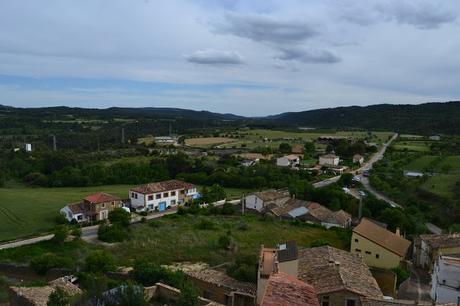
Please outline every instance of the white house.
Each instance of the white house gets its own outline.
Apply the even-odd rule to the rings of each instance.
[[[335,166],[339,165],[340,157],[334,154],[327,154],[319,157],[319,165],[331,166]]]
[[[432,272],[432,287],[430,293],[431,299],[437,303],[457,303],[460,299],[460,254],[458,255],[454,255],[448,256],[440,255],[437,259]]]
[[[244,202],[245,200],[245,207],[248,209],[255,210],[261,213],[269,204],[273,204],[279,206],[286,202],[290,199],[289,192],[285,190],[266,190],[268,191],[257,192],[249,195],[245,197]]]
[[[299,166],[300,162],[300,157],[296,155],[288,155],[284,156],[279,158],[278,157],[276,162],[277,166],[285,167],[289,167],[294,168]]]
[[[359,154],[355,154],[353,157],[353,163],[356,164],[362,165],[364,162],[364,158],[363,156]]]
[[[163,211],[172,206],[179,205],[199,197],[199,193],[198,193],[195,185],[178,180],[171,180],[167,181],[152,183],[135,187],[129,189],[129,194],[131,205],[134,208],[138,211],[148,211],[152,210]]]
[[[32,152],[32,144],[28,143],[26,143],[25,146],[25,151],[28,152]]]

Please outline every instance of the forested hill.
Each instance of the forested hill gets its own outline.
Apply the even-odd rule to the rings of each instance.
[[[398,105],[382,104],[362,107],[356,106],[332,108],[298,112],[290,112],[264,118],[263,121],[281,126],[293,125],[297,126],[323,128],[361,128],[374,130],[378,129],[395,131],[405,133],[411,133],[432,134],[436,133],[451,134],[460,134],[460,102],[435,103],[428,103],[416,105]]]

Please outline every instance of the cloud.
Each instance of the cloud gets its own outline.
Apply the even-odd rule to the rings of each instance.
[[[376,5],[376,8],[386,19],[395,20],[399,23],[413,25],[421,29],[434,29],[446,23],[450,23],[456,20],[457,14],[450,10],[442,6],[431,1],[427,2],[420,1],[414,2],[403,1],[397,0],[399,1],[392,1],[385,4]]]
[[[288,61],[293,61],[291,60],[299,61],[305,63],[315,63],[332,64],[340,62],[342,60],[337,56],[328,50],[314,49],[306,49],[308,50],[301,49],[291,48],[293,49],[282,48],[280,54],[275,57],[276,59]]]
[[[236,36],[250,39],[259,42],[265,42],[279,44],[293,42],[301,42],[318,35],[319,34],[315,26],[309,23],[292,20],[281,20],[276,18],[263,15],[249,14],[228,13],[224,15],[224,21],[213,25],[214,29],[218,32],[227,34],[231,34]]]
[[[197,51],[190,55],[186,55],[186,60],[191,63],[211,65],[239,65],[244,63],[243,59],[238,53],[229,51],[224,51],[209,49],[205,50],[201,50]]]

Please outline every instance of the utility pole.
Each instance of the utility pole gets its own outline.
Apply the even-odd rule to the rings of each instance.
[[[57,151],[57,143],[56,136],[54,135],[52,135],[53,141],[53,151]]]

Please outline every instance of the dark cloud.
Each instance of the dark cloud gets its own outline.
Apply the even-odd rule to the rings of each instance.
[[[305,22],[280,20],[275,18],[262,15],[227,13],[224,18],[224,21],[213,25],[216,31],[223,33],[230,34],[260,42],[266,42],[278,44],[292,42],[300,42],[315,36],[319,34],[313,25]]]
[[[306,49],[308,50],[294,48],[290,49],[282,48],[280,54],[276,56],[276,59],[288,61],[293,61],[293,60],[305,63],[317,63],[332,64],[340,62],[340,58],[331,52],[327,50],[313,49]]]
[[[244,63],[242,57],[238,53],[229,51],[222,51],[209,49],[207,50],[203,50],[197,51],[190,55],[186,56],[187,61],[194,63],[200,64],[215,65],[238,65]]]
[[[450,23],[456,20],[457,14],[450,10],[434,2],[426,2],[418,1],[416,2],[392,1],[385,4],[379,4],[376,8],[386,19],[393,19],[402,24],[410,24],[422,29],[431,29],[438,28],[441,24]]]

